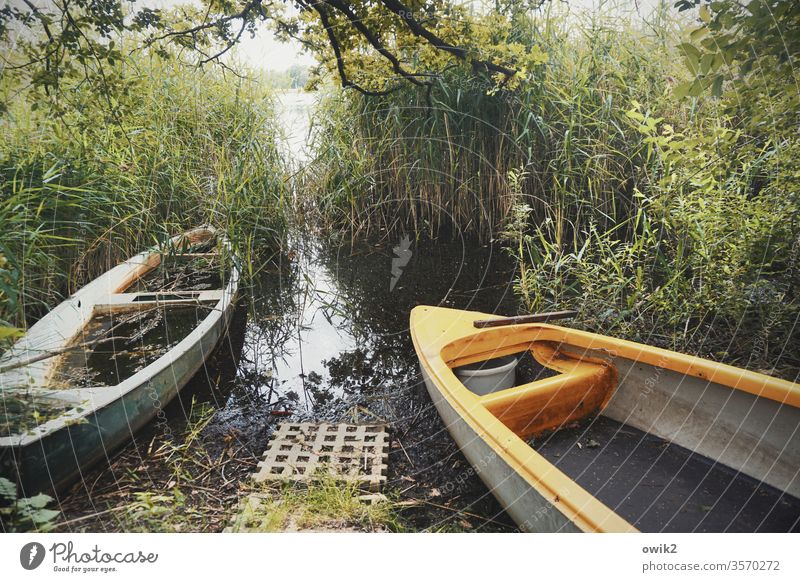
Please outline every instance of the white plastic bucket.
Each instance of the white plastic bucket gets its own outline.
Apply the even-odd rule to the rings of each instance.
[[[514,387],[516,378],[515,370],[519,360],[517,356],[511,355],[479,362],[459,367],[453,370],[456,376],[469,390],[478,395],[483,395]]]

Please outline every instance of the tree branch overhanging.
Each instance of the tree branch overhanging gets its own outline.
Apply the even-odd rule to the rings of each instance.
[[[52,44],[54,43],[54,38],[49,26],[47,18],[40,11],[30,0],[22,0],[28,6],[32,13],[39,20],[43,30],[49,42]],[[48,50],[45,54],[44,58],[45,64],[45,68],[49,73],[52,69],[51,56],[56,51],[52,50]],[[45,83],[44,88],[46,94],[50,95],[50,87]]]
[[[151,46],[157,42],[182,37],[190,37],[194,49],[203,56],[198,65],[203,65],[213,61],[227,69],[232,70],[221,62],[220,58],[238,44],[249,24],[253,23],[256,18],[265,19],[264,0],[250,0],[243,5],[239,12],[211,20],[208,20],[211,8],[210,4],[203,20],[200,24],[181,30],[170,30],[163,34],[146,39],[145,46]],[[222,30],[226,25],[237,20],[241,22],[238,32],[230,38],[222,34],[218,35],[224,39],[224,46],[215,53],[209,54],[199,49],[197,44],[198,34],[214,29]],[[265,6],[272,6],[271,2]]]
[[[429,96],[435,78],[441,75],[441,70],[415,70],[419,65],[412,65],[402,59],[405,52],[384,40],[392,33],[414,37],[434,48],[470,64],[476,72],[492,75],[502,75],[501,85],[506,83],[518,72],[509,66],[484,58],[467,46],[458,46],[442,38],[425,18],[419,19],[402,0],[377,0],[363,6],[343,0],[293,0],[300,10],[313,15],[310,26],[304,20],[283,21],[280,14],[267,10],[279,3],[274,0],[240,0],[230,5],[208,4],[204,15],[194,15],[189,18],[203,18],[178,29],[148,13],[133,26],[124,23],[121,0],[108,0],[109,3],[82,5],[81,19],[67,18],[62,30],[53,29],[52,21],[30,0],[22,0],[29,10],[25,16],[42,28],[46,41],[41,44],[41,58],[46,70],[50,70],[52,53],[50,47],[69,47],[74,38],[86,37],[89,30],[99,30],[104,38],[111,38],[109,33],[130,28],[138,31],[151,26],[152,34],[144,40],[144,46],[149,47],[161,41],[185,39],[180,45],[199,54],[198,64],[202,65],[213,61],[225,67],[220,59],[238,43],[246,30],[252,30],[258,20],[273,20],[282,33],[301,42],[306,47],[315,52],[331,50],[335,59],[335,69],[343,87],[352,88],[366,95],[379,96],[399,89],[404,81],[426,89]],[[356,82],[348,73],[347,60],[365,50],[375,50],[386,62],[397,77],[383,80],[388,88],[381,90],[371,89]],[[63,16],[68,10],[69,0],[56,5]],[[361,12],[378,17],[374,23]],[[100,61],[100,55],[91,53],[90,58]],[[62,74],[56,63],[56,79]]]
[[[355,14],[346,3],[341,0],[324,0],[325,3],[333,7],[346,16],[351,23],[374,48],[391,63],[393,70],[398,74],[413,84],[420,86],[427,86],[431,83],[428,81],[422,81],[418,79],[419,75],[407,71],[402,65],[397,57],[385,47],[376,34],[365,25],[363,21],[359,18]]]
[[[301,2],[299,4],[315,11],[318,15],[327,35],[336,60],[337,71],[339,75],[341,83],[344,88],[352,88],[367,96],[381,96],[386,95],[398,88],[398,87],[380,91],[369,90],[359,85],[348,78],[345,67],[345,63],[339,42],[334,31],[324,1],[314,1],[309,4]]]
[[[373,91],[367,90],[351,80],[346,73],[344,55],[330,19],[329,8],[343,15],[348,21],[370,45],[390,63],[392,70],[403,79],[421,87],[426,87],[429,96],[432,85],[431,81],[419,78],[434,76],[429,73],[419,73],[408,71],[402,64],[398,56],[386,47],[376,32],[370,29],[345,0],[300,0],[299,5],[306,10],[312,10],[317,13],[328,38],[335,57],[337,70],[343,87],[352,88],[366,95],[383,95],[395,90]],[[505,84],[518,72],[514,69],[488,60],[471,57],[467,48],[456,46],[446,41],[426,27],[414,17],[413,12],[399,0],[379,0],[382,6],[397,16],[413,35],[421,38],[437,49],[448,53],[461,60],[468,60],[476,71],[502,74],[505,78],[501,84]]]
[[[414,16],[413,11],[406,6],[399,0],[380,0],[381,4],[400,18],[414,35],[422,38],[438,49],[449,53],[461,60],[469,60],[475,70],[483,70],[490,73],[500,73],[506,76],[506,81],[518,73],[515,69],[486,60],[469,57],[469,52],[465,48],[452,45],[422,25]]]

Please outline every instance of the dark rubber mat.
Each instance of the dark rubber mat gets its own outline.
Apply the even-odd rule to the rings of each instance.
[[[684,448],[624,424],[600,416],[594,419],[537,438],[533,443],[535,449],[584,488],[640,530],[650,532],[800,532],[800,500]]]

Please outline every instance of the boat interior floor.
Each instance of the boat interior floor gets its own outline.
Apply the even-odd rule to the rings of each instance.
[[[598,416],[538,437],[532,443],[536,450],[581,486],[640,530],[648,532],[800,532],[800,500],[777,489],[666,440],[602,416]]]
[[[211,305],[199,304],[193,307],[168,305],[152,307],[144,306],[138,311],[116,313],[112,312],[95,315],[74,339],[73,344],[88,343],[88,348],[70,350],[61,357],[48,383],[48,387],[54,389],[69,389],[99,386],[114,386],[155,361],[189,335],[208,314]]]

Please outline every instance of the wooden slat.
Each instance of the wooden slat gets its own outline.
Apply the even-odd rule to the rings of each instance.
[[[218,252],[200,253],[184,253],[178,252],[173,254],[167,253],[163,256],[166,258],[214,258],[220,256]]]
[[[478,320],[474,320],[474,327],[479,328],[486,328],[531,323],[540,323],[555,320],[571,318],[577,316],[577,311],[571,310],[565,310],[563,311],[551,312],[527,315],[501,318]]]
[[[202,291],[165,292],[155,293],[151,292],[110,294],[104,301],[95,304],[95,312],[106,312],[136,309],[140,307],[167,306],[184,306],[219,301],[223,296],[224,290],[206,290]],[[137,297],[148,298],[136,301]]]

